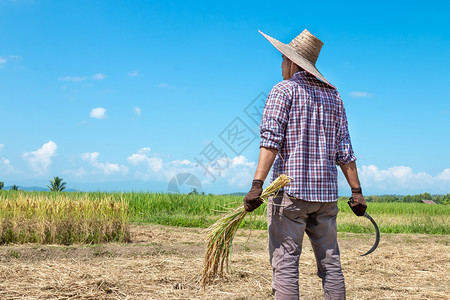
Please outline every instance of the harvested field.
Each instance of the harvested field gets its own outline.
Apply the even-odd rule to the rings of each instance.
[[[219,280],[202,293],[199,281],[202,268],[205,243],[202,239],[202,229],[171,227],[155,225],[141,225],[131,227],[132,240],[130,244],[77,245],[71,246],[26,244],[22,245],[5,245],[0,247],[0,299],[7,299],[271,299],[271,268],[268,260],[266,232],[253,230],[248,241],[248,231],[240,230],[234,244],[232,258],[233,273],[224,280]],[[372,246],[374,235],[368,234],[339,233],[343,268],[346,279],[348,299],[449,299],[450,291],[450,239],[448,235],[383,234],[379,248],[366,258],[359,256]],[[321,281],[315,274],[315,263],[309,240],[305,239],[300,268],[300,283],[302,299],[322,299]]]

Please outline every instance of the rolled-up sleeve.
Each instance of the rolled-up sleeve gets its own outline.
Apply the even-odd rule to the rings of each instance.
[[[337,143],[336,148],[336,165],[344,165],[356,160],[356,156],[354,154],[352,146],[348,129],[348,124],[345,109],[343,105],[339,111],[338,121],[337,128],[337,135],[336,139]]]
[[[260,143],[260,147],[273,148],[279,150],[282,148],[284,142],[286,126],[289,118],[289,112],[291,104],[291,97],[288,96],[286,92],[281,90],[276,84],[272,89],[267,98],[264,109],[262,119],[260,130],[260,135],[261,139]]]

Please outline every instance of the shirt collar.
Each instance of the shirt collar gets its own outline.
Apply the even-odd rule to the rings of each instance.
[[[307,77],[309,77],[314,76],[310,74],[306,71],[299,71],[295,73],[292,77],[292,79],[299,79]]]

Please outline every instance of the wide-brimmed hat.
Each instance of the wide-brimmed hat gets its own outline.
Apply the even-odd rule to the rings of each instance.
[[[324,43],[313,35],[306,29],[288,44],[285,44],[259,31],[275,48],[296,64],[301,67],[306,71],[333,88],[336,88],[327,81],[323,75],[319,72],[315,65],[322,47]]]

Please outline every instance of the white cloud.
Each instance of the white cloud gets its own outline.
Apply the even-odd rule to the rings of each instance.
[[[150,157],[152,158],[147,158],[146,161],[147,164],[149,169],[156,172],[161,170],[163,166],[163,160],[160,158],[154,157]]]
[[[107,77],[106,75],[101,73],[97,73],[97,74],[92,75],[92,78],[95,80],[102,80],[106,78]]]
[[[8,62],[17,63],[22,59],[22,57],[15,55],[7,55],[7,57],[4,57],[0,56],[0,68],[4,67]]]
[[[169,86],[169,84],[165,83],[162,83],[158,84],[158,87],[161,88],[165,88]]]
[[[106,109],[101,107],[97,107],[97,108],[92,109],[90,113],[90,117],[92,118],[101,119],[105,119],[107,117],[106,114]]]
[[[254,175],[256,168],[256,162],[249,162],[247,158],[241,155],[229,160],[229,167],[221,175],[227,180],[228,184],[232,186],[241,188],[249,186],[251,182],[254,177]],[[222,163],[222,167],[226,161],[222,158],[223,159],[219,159],[218,163]]]
[[[134,70],[132,71],[127,74],[131,77],[135,77],[139,75],[138,71]]]
[[[412,168],[407,166],[396,166],[383,170],[378,169],[375,165],[368,166],[363,166],[360,172],[362,177],[367,177],[379,182],[387,181],[392,182],[400,183],[404,184],[405,183],[409,184],[410,182],[419,180],[422,181],[430,181],[432,178],[432,176],[426,173],[421,172],[417,173],[413,173]]]
[[[200,178],[205,178],[202,183],[207,184],[224,182],[234,188],[241,188],[249,186],[254,176],[254,173],[256,169],[256,163],[248,161],[249,160],[245,157],[241,155],[231,159],[227,157],[221,157],[211,162],[201,161],[194,163],[188,160],[178,161],[173,161],[168,164],[169,167],[173,167],[168,174],[173,176],[178,173],[185,172],[189,172],[195,174]]]
[[[42,175],[46,173],[52,162],[51,158],[56,155],[57,145],[53,141],[49,141],[49,142],[43,145],[42,147],[35,151],[26,153],[23,154],[23,158],[28,161],[28,166],[38,175]]]
[[[146,180],[169,181],[174,176],[180,173],[187,173],[200,174],[201,169],[195,167],[197,166],[188,160],[177,160],[166,162],[161,158],[151,154],[151,148],[142,148],[127,158],[128,163],[133,166],[135,177],[141,180]]]
[[[367,92],[355,91],[353,91],[349,93],[350,96],[356,98],[364,98],[373,97],[373,94],[371,94]]]
[[[66,81],[75,82],[79,82],[83,81],[87,79],[87,77],[83,76],[67,76],[63,77],[60,77],[59,80]]]
[[[127,161],[134,167],[134,175],[141,180],[151,180],[168,181],[178,174],[183,173],[190,173],[201,179],[206,179],[202,182],[208,184],[214,183],[219,184],[224,183],[231,186],[240,188],[249,186],[253,178],[256,167],[256,162],[249,162],[247,158],[243,156],[238,156],[231,159],[226,157],[221,157],[214,161],[198,163],[186,159],[182,160],[176,160],[165,162],[162,158],[151,155],[151,148],[140,148],[137,152],[127,157]]]
[[[414,172],[412,168],[408,166],[396,166],[385,169],[380,169],[374,165],[367,166],[363,165],[359,170],[359,175],[362,186],[374,191],[377,193],[385,193],[394,194],[392,193],[408,194],[425,192],[438,193],[448,193],[448,187],[450,184],[450,169],[448,168],[434,176],[424,172]]]
[[[18,61],[22,60],[22,57],[17,55],[8,55],[9,60],[18,62]]]
[[[113,175],[117,174],[122,175],[127,174],[129,170],[128,167],[121,165],[117,163],[108,163],[110,162],[103,163],[98,161],[98,158],[100,154],[97,152],[94,152],[90,153],[85,153],[81,154],[81,158],[86,161],[90,163],[92,167],[101,173],[105,175]]]
[[[190,161],[185,159],[186,160],[177,160],[170,162],[172,165],[177,166],[189,166],[196,165],[194,164]]]
[[[0,162],[0,174],[8,174],[14,171],[14,169],[11,164],[9,160],[3,157],[2,158]],[[3,150],[5,145],[4,144],[0,144],[0,152]]]
[[[159,171],[163,168],[163,161],[161,158],[155,157],[149,157],[151,150],[150,148],[140,148],[137,153],[133,154],[127,158],[127,160],[132,166],[144,165],[146,166],[148,171],[158,172]]]
[[[62,173],[64,174],[73,175],[77,177],[81,177],[85,175],[87,173],[85,169],[82,167],[80,168],[79,168],[75,170],[63,170]]]
[[[99,155],[99,153],[97,152],[93,152],[91,153],[82,153],[81,156],[82,159],[88,161],[92,162],[97,160],[97,159]]]
[[[253,168],[257,169],[256,168],[256,163],[254,162],[249,162],[247,158],[241,155],[236,157],[232,159],[231,158],[231,163],[233,167],[239,167],[243,166]]]
[[[141,148],[135,153],[127,157],[127,161],[131,165],[130,169],[138,180],[154,180],[162,182],[169,182],[177,175],[183,173],[190,173],[200,179],[205,188],[213,183],[215,187],[223,185],[227,186],[232,189],[238,189],[250,187],[256,168],[256,163],[249,161],[245,156],[239,156],[232,158],[223,157],[210,162],[204,161],[199,164],[199,161],[181,160],[164,161],[163,159],[153,154],[151,148]]]
[[[137,116],[140,117],[142,112],[141,108],[137,107],[134,107],[134,111]]]
[[[448,168],[444,170],[436,176],[436,180],[437,179],[440,181],[442,181],[450,183],[450,168]]]
[[[2,158],[2,163],[6,166],[10,166],[11,164],[9,160],[3,157]]]
[[[7,175],[14,173],[16,173],[16,169],[14,168],[9,160],[4,157],[3,156],[0,162],[0,174]]]

